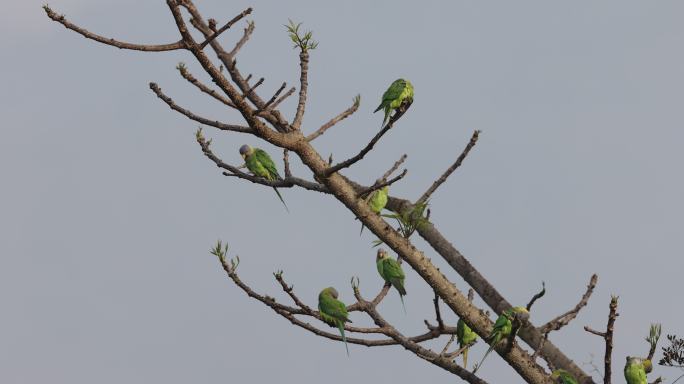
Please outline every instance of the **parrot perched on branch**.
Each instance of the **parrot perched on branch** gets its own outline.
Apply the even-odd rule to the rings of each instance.
[[[270,181],[275,181],[282,180],[272,159],[264,150],[257,148],[253,148],[246,144],[241,146],[239,150],[240,154],[244,160],[247,168],[253,175],[265,178]],[[276,187],[272,187],[285,207],[286,211],[290,212],[281,195]]]
[[[396,79],[383,94],[381,103],[373,113],[380,111],[379,110],[384,109],[384,117],[382,125],[383,127],[388,120],[391,112],[399,108],[405,104],[407,108],[413,101],[414,93],[414,89],[412,85],[408,80],[402,79]]]
[[[460,318],[457,323],[456,334],[457,339],[460,348],[472,343],[477,339],[477,334]],[[468,352],[469,348],[465,348],[462,353],[463,359],[463,367],[467,370],[467,364]]]
[[[374,191],[366,198],[367,202],[372,211],[379,215],[386,205],[388,201],[388,191],[390,187],[386,186],[382,188]],[[360,233],[360,236],[364,229],[363,222]]]
[[[563,384],[578,384],[578,382],[573,375],[566,371],[567,370],[560,369],[556,369],[558,370],[553,371],[551,377],[553,379],[557,381],[560,379],[560,383]]]
[[[484,360],[498,344],[502,340],[508,338],[513,329],[513,321],[515,318],[516,314],[529,314],[528,310],[524,307],[517,306],[519,307],[514,307],[505,311],[498,317],[490,334],[486,339],[490,346],[477,367],[473,371],[473,375],[481,367]]]
[[[385,281],[389,283],[398,291],[405,314],[406,312],[403,297],[406,293],[404,285],[405,275],[399,263],[395,259],[391,258],[387,252],[381,248],[377,252],[376,261],[377,269],[380,275]]]
[[[637,357],[626,356],[626,363],[624,369],[624,374],[627,384],[648,384],[646,376],[646,371],[650,371],[652,367],[652,364],[650,360]]]
[[[344,330],[344,324],[352,321],[348,319],[348,313],[345,304],[338,299],[338,293],[334,287],[327,287],[321,291],[318,297],[318,307],[322,320],[332,327],[337,327],[339,330],[346,349],[347,354],[349,357],[349,353]]]

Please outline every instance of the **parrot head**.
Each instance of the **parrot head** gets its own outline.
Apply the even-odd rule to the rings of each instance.
[[[324,289],[324,291],[332,297],[336,299],[337,299],[339,295],[336,289],[332,287],[329,287]]]
[[[529,312],[526,308],[521,306],[516,306],[518,307],[513,307],[512,309],[514,313],[529,314]]]
[[[389,256],[389,254],[384,249],[380,248],[377,252],[376,261],[390,257]]]
[[[553,371],[551,375],[551,378],[555,380],[556,379],[560,376],[561,372],[561,370],[559,369],[554,371]]]
[[[252,147],[246,144],[245,144],[240,147],[239,152],[243,159],[247,159],[245,158],[250,155],[253,151]]]

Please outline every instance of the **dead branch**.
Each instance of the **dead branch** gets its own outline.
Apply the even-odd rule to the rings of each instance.
[[[434,292],[434,297],[433,302],[435,310],[436,320],[438,325],[438,329],[443,330],[445,325],[441,316],[439,304],[439,297],[437,293],[438,292]]]
[[[585,292],[576,306],[570,310],[562,314],[540,327],[538,327],[540,333],[547,334],[551,331],[555,331],[559,330],[566,325],[576,317],[581,309],[587,305],[589,300],[598,281],[598,276],[594,273],[590,279]]]
[[[594,330],[587,326],[583,329],[588,332],[603,338],[605,341],[604,374],[604,384],[611,384],[611,367],[613,343],[613,337],[614,325],[616,318],[620,315],[617,313],[618,297],[616,296],[612,296],[609,306],[609,314],[606,328],[606,332],[601,332]]]
[[[546,292],[545,288],[545,284],[542,280],[542,290],[538,293],[533,296],[530,301],[527,305],[526,308],[528,311],[528,313],[531,309],[534,303],[540,298],[544,296]]]
[[[307,96],[308,90],[308,69],[309,55],[308,50],[303,48],[299,54],[300,62],[300,85],[299,98],[296,112],[295,117],[291,125],[293,130],[299,130],[302,122],[305,110]]]
[[[475,130],[473,133],[469,142],[464,149],[457,159],[432,185],[417,201],[416,204],[427,201],[427,200],[437,189],[440,185],[444,183],[451,174],[460,166],[471,150],[476,144],[478,140],[480,132],[479,130]]]
[[[250,14],[252,12],[252,8],[248,8],[239,14],[229,21],[223,26],[217,30],[214,30],[214,28],[210,28],[213,30],[213,34],[206,38],[205,41],[200,44],[200,48],[203,48],[210,43],[220,35],[227,30],[233,25],[243,18]]]
[[[236,106],[228,99],[224,96],[218,93],[217,91],[202,83],[189,72],[186,66],[181,62],[177,67],[182,77],[196,87],[202,92],[209,95],[224,104],[232,108],[236,108]]]
[[[212,120],[199,116],[188,110],[179,106],[169,97],[163,93],[159,86],[156,83],[152,82],[148,85],[152,91],[173,110],[174,110],[184,115],[190,119],[198,122],[202,124],[211,126],[221,130],[245,133],[255,133],[251,128],[247,126],[235,125],[223,123],[217,120]]]
[[[346,118],[350,116],[357,111],[360,104],[360,95],[357,95],[354,99],[353,105],[324,124],[317,130],[311,134],[306,137],[306,141],[313,141],[318,137],[324,134],[327,130]]]
[[[405,177],[407,174],[407,169],[404,169],[401,174],[389,180],[381,182],[382,183],[377,183],[370,187],[365,189],[360,193],[359,192],[359,197],[362,198],[374,191],[391,185]]]
[[[344,168],[346,168],[361,160],[369,152],[370,152],[383,135],[391,129],[396,121],[405,113],[406,109],[399,108],[392,116],[389,121],[371,140],[357,155],[328,168],[324,173],[324,176],[328,176]]]
[[[61,24],[65,27],[87,38],[103,44],[112,46],[123,49],[152,52],[163,52],[187,48],[182,40],[173,43],[153,45],[140,44],[124,42],[110,38],[104,37],[91,32],[68,21],[64,15],[60,15],[56,13],[48,6],[44,4],[43,8],[49,18]]]

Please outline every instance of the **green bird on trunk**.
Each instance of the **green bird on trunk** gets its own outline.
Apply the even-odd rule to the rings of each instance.
[[[460,318],[457,323],[456,335],[459,346],[461,348],[474,342],[477,338],[477,334]],[[463,367],[467,370],[467,364],[468,352],[469,348],[465,348],[462,353],[463,359]]]
[[[567,370],[560,369],[556,369],[558,370],[553,371],[551,377],[553,379],[558,382],[562,384],[578,384],[578,382],[573,375],[566,371]]]
[[[627,384],[648,384],[646,373],[648,371],[650,372],[652,368],[652,364],[650,360],[637,357],[626,356],[626,363],[624,369],[624,374]]]
[[[321,291],[318,297],[318,307],[322,320],[332,327],[337,327],[339,330],[346,349],[347,354],[349,357],[349,353],[344,330],[344,326],[346,322],[352,322],[348,318],[348,313],[345,304],[338,299],[338,293],[334,287],[327,287]]]
[[[529,314],[528,310],[524,307],[517,306],[505,311],[498,317],[490,334],[486,340],[490,345],[487,351],[478,365],[473,371],[473,375],[480,368],[485,359],[498,344],[502,340],[508,338],[513,329],[513,322],[516,314]]]
[[[240,147],[239,152],[244,161],[247,168],[253,175],[265,178],[266,180],[273,181],[277,181],[282,180],[272,159],[265,151],[259,148],[253,148],[250,146],[245,144]],[[286,211],[289,212],[288,208],[277,188],[273,187],[274,190],[285,207]]]
[[[384,118],[381,126],[384,126],[388,120],[391,112],[399,108],[405,104],[407,108],[413,101],[414,93],[414,89],[411,83],[407,80],[401,78],[394,81],[384,93],[380,104],[374,112],[378,112],[379,110],[384,109]]]
[[[386,205],[388,201],[388,192],[389,188],[390,187],[386,186],[382,188],[374,191],[365,199],[371,209],[374,213],[379,214],[383,210]],[[361,235],[364,229],[363,222],[360,233]]]
[[[405,275],[399,262],[389,256],[389,255],[384,249],[380,248],[377,252],[376,261],[377,270],[382,278],[389,283],[398,291],[405,314],[406,312],[403,297],[406,293],[405,286],[404,288]]]

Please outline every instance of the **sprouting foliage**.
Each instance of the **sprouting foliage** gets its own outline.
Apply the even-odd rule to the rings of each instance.
[[[291,20],[289,20],[289,24],[285,26],[290,37],[290,38],[294,44],[293,48],[300,48],[301,51],[304,52],[315,49],[318,45],[318,43],[312,39],[312,31],[300,32],[300,28],[303,23],[295,23]]]
[[[396,220],[399,226],[398,229],[401,233],[403,237],[408,238],[420,227],[428,223],[428,219],[425,213],[429,203],[427,202],[419,202],[410,209],[405,210],[399,213],[384,214],[381,216]]]

